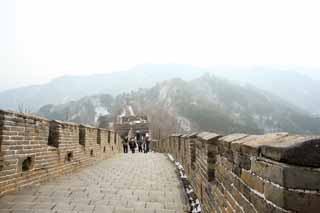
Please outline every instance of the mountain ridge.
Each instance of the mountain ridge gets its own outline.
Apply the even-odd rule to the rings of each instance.
[[[223,134],[240,132],[254,134],[259,134],[273,132],[316,133],[320,133],[320,120],[311,117],[308,113],[285,101],[265,91],[251,87],[238,85],[231,81],[220,78],[210,74],[206,74],[201,77],[188,81],[180,79],[174,79],[163,81],[148,89],[142,89],[119,95],[110,99],[108,110],[109,114],[105,117],[109,122],[120,112],[122,107],[128,103],[133,106],[136,112],[149,115],[153,130],[160,129],[168,134],[172,131],[181,132],[189,132],[202,130],[218,132]],[[100,125],[96,120],[103,121],[103,119],[96,119],[96,114],[91,116],[89,124]],[[85,99],[80,99],[76,104],[81,107],[95,104],[86,104]],[[47,107],[42,107],[39,112],[40,115],[48,117],[44,109]],[[91,114],[97,108],[92,107],[88,112],[83,113],[87,115]],[[49,106],[54,111],[59,111],[59,106]],[[90,96],[88,100],[101,97],[103,96]],[[63,106],[68,108],[68,104]]]
[[[77,100],[85,96],[107,93],[114,96],[139,89],[150,88],[160,82],[174,78],[181,78],[184,80],[191,80],[200,76],[206,73],[213,73],[218,76],[232,81],[237,84],[248,84],[260,89],[267,91],[291,103],[308,112],[316,115],[320,115],[320,97],[317,96],[320,92],[320,83],[316,80],[314,80],[293,70],[279,72],[274,68],[268,68],[260,67],[244,69],[207,69],[194,67],[189,65],[173,64],[143,64],[135,67],[129,70],[116,72],[105,74],[97,74],[86,76],[80,76],[68,75],[60,77],[46,84],[13,89],[0,92],[0,108],[17,110],[21,105],[33,112],[38,110],[42,106],[48,104],[62,104],[72,100]]]
[[[71,76],[69,75],[57,78],[46,84],[40,85],[27,86],[22,88],[11,89],[6,91],[0,92],[0,108],[9,109],[18,109],[19,105],[24,105],[32,111],[37,111],[40,106],[47,104],[61,104],[71,100],[76,100],[82,97],[102,93],[108,93],[112,95],[117,95],[121,93],[142,88],[148,88],[154,86],[154,83],[175,77],[182,77],[187,80],[201,75],[204,71],[200,71],[199,69],[193,69],[192,66],[171,64],[165,65],[156,65],[148,64],[146,65],[140,65],[135,67],[130,70],[103,74],[97,74],[86,76]],[[155,73],[156,69],[162,72]]]

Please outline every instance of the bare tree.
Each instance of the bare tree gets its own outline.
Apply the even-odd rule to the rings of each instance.
[[[30,108],[27,107],[23,104],[18,104],[18,112],[22,113],[29,114],[32,112]]]
[[[154,139],[160,139],[166,137],[171,134],[177,131],[178,127],[177,121],[175,117],[172,115],[165,109],[160,106],[158,106],[152,105],[145,110],[148,115],[150,122],[150,127],[151,131],[153,134]]]
[[[70,115],[70,111],[68,108],[65,114],[65,121],[69,121]]]

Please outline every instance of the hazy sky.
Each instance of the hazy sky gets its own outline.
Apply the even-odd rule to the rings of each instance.
[[[221,65],[244,66],[261,65],[268,65],[320,67],[320,26],[319,1],[297,0],[233,0],[202,1],[172,0],[62,0],[0,0],[0,89],[44,82],[54,77],[66,74],[80,74],[103,73],[119,70],[127,69],[137,64],[150,63],[180,63],[203,67],[211,67]]]

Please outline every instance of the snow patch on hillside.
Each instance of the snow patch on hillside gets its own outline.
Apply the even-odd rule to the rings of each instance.
[[[134,116],[135,115],[133,109],[131,105],[129,105],[128,108],[128,110],[130,114],[130,116]]]
[[[181,129],[182,130],[186,132],[190,132],[192,128],[191,127],[191,122],[187,119],[185,117],[179,116],[178,115],[177,120],[178,124]]]
[[[81,114],[82,113],[78,112],[72,115],[70,120],[76,119],[76,118],[81,116]]]
[[[160,102],[164,102],[165,106],[167,107],[171,106],[172,100],[170,95],[168,94],[171,92],[172,92],[170,87],[167,85],[163,86],[160,90],[159,95],[159,100]]]
[[[110,113],[107,108],[108,107],[103,106],[100,100],[95,100],[94,99],[93,104],[95,107],[95,122],[97,122],[100,116],[102,116],[109,115]]]

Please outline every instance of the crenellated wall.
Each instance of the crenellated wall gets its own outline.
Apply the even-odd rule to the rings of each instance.
[[[278,133],[262,135],[235,134],[223,136],[208,132],[203,132],[198,134],[182,135],[173,135],[168,138],[154,143],[153,148],[156,151],[169,153],[182,164],[198,198],[201,202],[203,212],[211,213],[216,212],[301,212],[306,213],[319,212],[320,206],[320,136],[291,135],[287,133]]]
[[[18,190],[26,186],[42,182],[55,177],[72,172],[92,164],[100,160],[109,158],[121,151],[121,144],[119,136],[115,132],[105,129],[100,129],[68,122],[56,121],[50,121],[40,117],[23,114],[11,111],[0,110],[0,196],[10,192]]]

